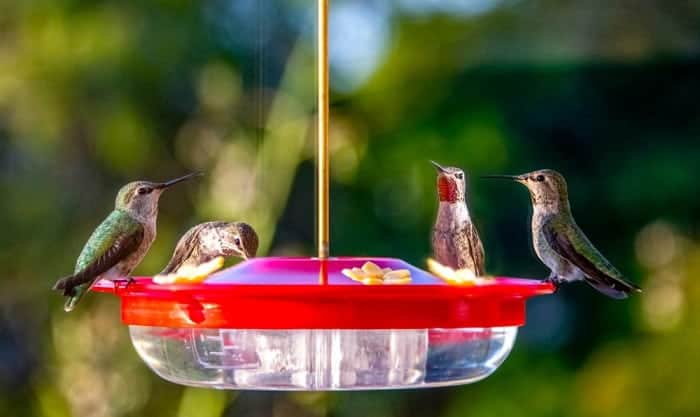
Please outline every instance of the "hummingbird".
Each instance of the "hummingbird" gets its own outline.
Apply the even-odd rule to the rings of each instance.
[[[469,269],[477,276],[485,275],[484,266],[485,258],[483,246],[476,228],[471,219],[466,201],[467,187],[467,179],[464,171],[455,167],[444,167],[434,161],[430,161],[438,171],[437,184],[439,203],[437,216],[432,235],[432,244],[435,260],[441,264],[456,270],[463,269]]]
[[[597,250],[575,222],[568,198],[567,184],[563,175],[553,170],[545,169],[517,176],[499,175],[491,175],[484,178],[500,178],[514,180],[527,187],[530,193],[533,208],[532,227],[533,246],[538,257],[552,272],[546,280],[558,286],[560,283],[583,280],[600,292],[612,298],[619,299],[627,298],[630,293],[642,291],[639,287],[627,281],[619,271]]]
[[[64,311],[71,312],[88,289],[99,279],[117,280],[130,275],[133,270],[142,260],[156,238],[156,223],[159,199],[163,191],[176,184],[202,174],[187,175],[170,181],[161,183],[142,181],[131,182],[120,189],[117,196],[114,209],[92,234],[78,258],[73,275],[58,280],[53,287],[54,290],[60,290],[67,299],[64,306]]]
[[[184,234],[178,243],[170,261],[160,275],[165,275],[175,272],[185,265],[197,266],[218,257],[238,256],[244,259],[248,259],[256,256],[259,242],[257,234],[251,225],[241,222],[230,222],[217,221],[199,224],[193,227]]]

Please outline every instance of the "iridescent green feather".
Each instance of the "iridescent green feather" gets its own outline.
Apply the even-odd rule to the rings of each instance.
[[[74,275],[85,269],[108,251],[119,237],[124,235],[133,233],[142,227],[139,222],[129,215],[126,211],[120,210],[114,210],[98,227],[94,232],[84,247],[77,261]],[[75,287],[73,295],[67,299],[64,307],[66,311],[71,311],[89,288],[95,280]]]
[[[571,216],[568,220],[564,215],[559,215],[552,219],[551,225],[557,233],[564,235],[578,254],[582,256],[594,265],[602,273],[610,277],[622,280],[624,279],[623,275],[600,253],[580,229]]]

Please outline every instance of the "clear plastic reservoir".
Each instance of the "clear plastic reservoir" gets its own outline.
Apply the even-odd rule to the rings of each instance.
[[[287,390],[350,390],[430,387],[471,383],[487,377],[499,367],[509,354],[516,338],[517,327],[379,330],[331,330],[325,329],[255,330],[174,328],[131,325],[130,332],[133,343],[140,356],[158,375],[176,384],[223,389]]]
[[[525,324],[526,301],[530,297],[549,294],[555,289],[551,283],[503,277],[493,277],[456,285],[398,259],[386,258],[341,258],[322,260],[311,258],[254,258],[213,275],[204,281],[190,284],[159,284],[145,276],[127,284],[101,280],[92,289],[120,296],[122,322],[129,326],[132,341],[138,354],[159,376],[176,384],[223,389],[278,390],[355,390],[417,388],[473,383],[487,377],[499,367],[511,352],[519,326]],[[345,276],[344,270],[363,266],[368,262],[374,263],[378,268],[407,271],[410,278],[407,282],[370,285]]]

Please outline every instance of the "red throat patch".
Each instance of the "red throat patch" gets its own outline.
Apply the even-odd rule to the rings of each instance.
[[[444,176],[440,176],[438,180],[438,189],[439,201],[444,202],[453,203],[457,201],[457,187],[455,183],[450,179]]]

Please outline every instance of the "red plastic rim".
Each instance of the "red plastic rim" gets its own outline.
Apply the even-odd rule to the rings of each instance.
[[[496,278],[477,285],[462,286],[450,285],[438,278],[401,260],[389,258],[332,258],[324,261],[310,258],[255,258],[220,272],[199,284],[157,285],[149,278],[138,278],[127,286],[125,282],[100,281],[93,287],[94,291],[114,293],[122,299],[122,320],[125,324],[179,328],[296,329],[404,329],[518,326],[525,324],[525,303],[528,297],[553,293],[554,287],[548,283],[524,279]],[[344,268],[360,267],[368,260],[383,268],[411,270],[412,280],[410,284],[396,285],[365,285],[345,277],[341,272]]]

